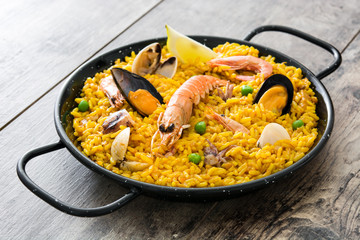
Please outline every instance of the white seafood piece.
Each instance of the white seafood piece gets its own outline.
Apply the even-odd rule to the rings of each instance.
[[[139,162],[131,161],[133,162],[123,161],[120,166],[123,170],[136,171],[141,171],[145,169],[151,165],[148,163]]]
[[[161,53],[161,47],[159,43],[154,43],[147,46],[138,53],[133,62],[132,68],[132,72],[141,76],[154,73],[159,66],[160,65]]]
[[[119,130],[121,125],[124,125],[128,127],[133,126],[134,126],[135,122],[127,111],[126,109],[122,109],[118,111],[110,114],[107,118],[103,123],[102,125],[103,129],[103,133],[106,134],[118,131]]]
[[[155,73],[158,74],[162,75],[168,78],[172,78],[175,74],[177,69],[178,62],[176,57],[171,57],[167,59],[156,69]]]
[[[124,159],[127,149],[130,136],[130,129],[131,128],[127,127],[118,134],[114,140],[111,147],[111,154],[112,158],[116,161],[121,161]]]
[[[267,143],[272,144],[280,140],[287,139],[291,139],[289,134],[286,129],[282,126],[276,123],[268,123],[270,124],[266,125],[257,143],[257,146],[261,148],[265,146]]]

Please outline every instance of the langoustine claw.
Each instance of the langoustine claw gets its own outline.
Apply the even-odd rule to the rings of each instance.
[[[263,74],[264,78],[265,79],[269,77],[272,73],[273,68],[271,64],[266,61],[261,59],[261,58],[254,57],[249,55],[250,56],[234,56],[223,58],[219,58],[210,60],[208,63],[211,67],[224,66],[228,66],[227,70],[243,70],[256,71],[254,72],[259,73]],[[238,75],[237,74],[236,79],[242,81],[250,81],[255,80],[255,76],[250,76]]]
[[[217,88],[218,94],[220,98],[224,101],[225,101],[233,96],[233,92],[234,86],[233,84],[227,83],[226,88],[225,94],[218,86]]]
[[[181,137],[182,131],[186,128],[190,127],[188,123],[192,114],[193,104],[198,104],[201,98],[204,98],[206,94],[216,86],[225,86],[228,82],[211,76],[203,75],[198,75],[190,78],[183,84],[176,91],[171,98],[164,113],[160,113],[158,120],[158,129],[155,133],[152,139],[152,148],[156,135],[160,133],[161,141],[160,145],[166,145],[170,147]]]
[[[205,115],[209,118],[211,118],[215,120],[221,124],[227,129],[233,132],[233,133],[237,132],[241,132],[249,134],[251,132],[245,126],[234,120],[227,117],[224,116],[226,115],[220,115],[215,112],[212,109],[208,108],[211,110],[211,114]]]
[[[105,94],[108,98],[111,105],[113,107],[121,108],[125,99],[124,98],[121,94],[119,90],[114,81],[113,77],[111,75],[100,80],[100,88]]]

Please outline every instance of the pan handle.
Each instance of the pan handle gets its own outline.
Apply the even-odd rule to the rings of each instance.
[[[308,41],[324,49],[332,54],[334,58],[334,61],[330,64],[331,65],[316,75],[317,78],[321,80],[330,74],[337,69],[340,65],[342,60],[340,52],[333,46],[330,44],[324,41],[310,35],[306,33],[300,31],[293,28],[277,25],[266,25],[257,28],[251,31],[244,39],[244,40],[249,41],[256,35],[262,32],[269,31],[275,31],[284,32],[298,37]]]
[[[59,142],[43,146],[32,150],[26,153],[19,161],[17,165],[17,172],[18,176],[24,185],[32,192],[40,198],[46,202],[59,210],[71,215],[85,217],[93,217],[108,214],[120,208],[130,201],[139,195],[142,192],[136,188],[131,188],[129,193],[126,194],[119,199],[107,205],[99,207],[93,208],[80,208],[72,206],[58,199],[47,192],[41,188],[30,179],[25,170],[26,164],[32,159],[40,155],[55,151],[65,147],[65,146],[60,140]]]

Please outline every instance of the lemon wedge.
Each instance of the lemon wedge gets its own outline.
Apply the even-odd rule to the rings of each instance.
[[[167,32],[168,39],[167,40],[167,47],[171,54],[178,58],[181,62],[186,63],[198,61],[206,62],[216,57],[218,55],[209,48],[202,44],[178,32],[169,26],[165,25]]]

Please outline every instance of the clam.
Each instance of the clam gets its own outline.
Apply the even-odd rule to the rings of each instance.
[[[172,78],[175,75],[177,67],[177,58],[175,57],[171,57],[166,60],[156,69],[155,73],[158,74],[162,75],[168,78]]]
[[[111,147],[111,157],[116,161],[123,161],[126,153],[130,136],[130,129],[131,128],[127,127],[118,134],[114,140]]]
[[[291,112],[290,111],[294,93],[294,89],[292,83],[286,76],[279,74],[275,74],[270,77],[266,80],[265,80],[257,94],[254,99],[253,103],[263,104],[264,108],[272,111],[277,113],[281,113],[281,115]]]
[[[111,147],[111,155],[112,159],[118,162],[120,162],[120,168],[124,170],[135,171],[140,171],[150,166],[150,164],[149,163],[145,163],[133,161],[127,161],[125,160],[125,156],[127,149],[130,136],[130,129],[131,128],[127,127],[118,134],[114,140]]]
[[[120,90],[121,93],[127,101],[131,107],[137,111],[143,116],[147,116],[151,114],[159,105],[164,103],[162,97],[153,85],[146,79],[136,74],[130,72],[126,70],[119,68],[112,68],[111,72],[116,84]]]
[[[289,140],[291,139],[289,134],[285,128],[279,124],[275,123],[269,123],[269,124],[265,126],[257,143],[257,146],[261,148],[265,146],[267,143],[272,144],[280,140],[288,139]]]
[[[168,78],[172,78],[176,72],[177,66],[177,57],[171,57],[166,60],[161,64],[161,45],[158,43],[154,43],[147,46],[138,53],[133,62],[132,68],[132,72],[138,75],[143,76],[147,74],[159,74],[164,76]]]
[[[155,72],[155,70],[159,67],[160,63],[161,55],[161,47],[159,43],[154,43],[149,45],[140,51],[135,58],[133,62],[132,68],[132,72],[141,76],[143,76],[150,73],[150,74]]]

